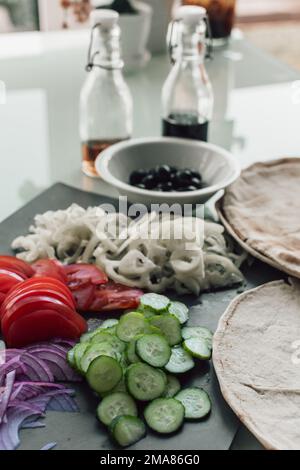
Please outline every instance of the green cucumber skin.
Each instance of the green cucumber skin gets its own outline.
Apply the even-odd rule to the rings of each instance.
[[[126,393],[122,392],[116,392],[108,395],[103,399],[97,409],[97,417],[104,425],[109,426],[114,419],[119,416],[124,415],[138,417],[138,411],[135,403],[132,397]],[[120,407],[114,411],[113,408],[119,401]]]
[[[111,391],[113,389],[114,389],[121,380],[123,376],[123,371],[118,361],[108,356],[103,355],[95,358],[90,364],[86,374],[86,378],[88,383],[92,390],[99,394]],[[108,365],[110,365],[110,370],[114,369],[115,376],[112,380],[111,378],[111,382],[108,386],[107,374],[109,369]],[[103,377],[99,381],[99,369],[100,367],[104,368],[105,366],[106,371],[102,372]],[[98,375],[98,380],[96,379]]]
[[[210,414],[211,410],[211,400],[207,392],[203,389],[199,387],[190,387],[180,391],[180,392],[176,394],[175,398],[182,403],[185,409],[185,418],[191,420],[198,420],[202,419],[206,417]],[[203,410],[194,411],[191,409],[195,404],[197,399],[197,395],[204,403]],[[190,393],[190,399],[192,402],[192,406],[189,406],[188,397]]]
[[[183,424],[184,420],[185,411],[184,407],[181,402],[180,402],[174,398],[159,398],[154,400],[145,408],[144,415],[146,422],[151,429],[161,434],[170,434],[177,431]],[[154,416],[155,414],[160,407],[164,407],[163,413],[160,420]],[[168,417],[168,411],[165,409],[169,407],[170,411],[171,410]],[[175,411],[178,414],[175,418]]]
[[[111,434],[115,440],[120,446],[125,447],[132,445],[140,440],[145,437],[146,433],[146,427],[143,421],[137,417],[122,415],[124,416],[119,416],[115,418],[112,422],[109,427]],[[130,438],[128,429],[127,428],[131,426],[135,426],[135,433]],[[123,432],[124,427],[126,432]]]

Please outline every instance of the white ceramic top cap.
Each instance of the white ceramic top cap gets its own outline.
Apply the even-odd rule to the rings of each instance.
[[[187,6],[182,6],[177,9],[175,13],[175,18],[178,20],[182,20],[184,23],[189,24],[196,24],[198,23],[205,18],[207,13],[205,8],[199,6],[185,5]]]
[[[105,27],[109,28],[113,26],[118,23],[119,15],[116,11],[107,9],[96,9],[98,10],[93,10],[90,14],[90,20],[91,26],[95,26],[96,24],[100,24]]]

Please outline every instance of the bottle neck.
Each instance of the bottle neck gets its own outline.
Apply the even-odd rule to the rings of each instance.
[[[121,33],[120,28],[117,24],[115,26],[109,29],[105,29],[100,26],[96,28],[94,40],[94,44],[92,56],[94,65],[113,70],[116,69],[123,69],[123,63],[121,55],[120,38]]]
[[[178,57],[179,60],[195,62],[196,63],[201,63],[204,61],[206,52],[205,36],[206,28],[204,23],[200,23],[199,25],[191,25],[181,24],[181,34],[180,40],[181,44],[179,44]]]

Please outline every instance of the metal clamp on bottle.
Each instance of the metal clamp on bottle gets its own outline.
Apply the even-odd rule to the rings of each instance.
[[[179,8],[177,13],[178,17],[171,21],[168,28],[167,37],[167,46],[168,54],[170,58],[171,64],[174,65],[175,61],[174,56],[174,52],[178,47],[179,27],[182,22],[187,22],[194,17],[194,21],[199,22],[204,21],[206,28],[206,39],[205,43],[207,47],[205,58],[208,59],[213,59],[213,41],[212,34],[209,17],[205,9],[201,7],[188,6]],[[185,10],[191,13],[182,17],[181,14]],[[202,39],[199,39],[199,44],[202,43]]]

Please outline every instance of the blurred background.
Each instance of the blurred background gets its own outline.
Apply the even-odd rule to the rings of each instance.
[[[236,25],[258,46],[295,68],[300,68],[300,0],[235,0],[182,0],[186,3],[202,4],[217,16],[222,5],[236,3]],[[91,8],[103,4],[109,4],[110,0],[0,0],[0,33],[4,33],[32,31],[47,31],[63,29],[82,29],[88,26],[87,19]],[[164,47],[163,35],[170,12],[177,0],[142,0],[153,7],[154,13],[149,47],[152,52],[156,52],[160,47]],[[124,0],[114,2],[120,5]]]

